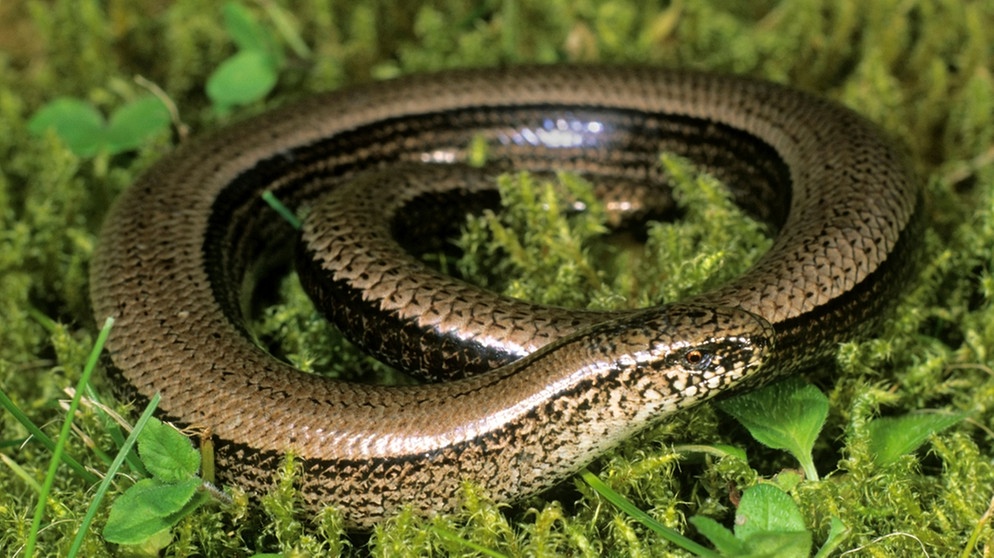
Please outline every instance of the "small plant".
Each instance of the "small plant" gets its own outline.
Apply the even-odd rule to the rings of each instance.
[[[91,102],[71,97],[59,97],[40,108],[28,122],[28,130],[38,137],[51,130],[79,157],[93,157],[101,154],[114,155],[137,149],[150,139],[168,130],[171,120],[170,111],[162,100],[153,95],[144,95],[118,108],[107,119]],[[280,42],[274,33],[260,24],[249,10],[237,2],[227,2],[222,9],[225,28],[238,48],[238,52],[223,62],[207,79],[206,92],[218,114],[227,114],[234,107],[258,101],[270,93],[278,81],[278,73],[285,63],[285,56]],[[307,57],[310,53],[286,14],[273,6],[267,6],[269,16],[285,41],[299,57]]]
[[[80,157],[92,157],[102,153],[113,155],[136,149],[150,139],[166,131],[170,124],[170,114],[164,103],[153,95],[145,95],[126,104],[113,112],[108,120],[90,103],[77,98],[61,97],[50,102],[37,111],[28,123],[29,132],[39,136],[52,129],[73,153]]]
[[[210,500],[203,480],[198,476],[201,460],[200,454],[193,446],[190,440],[174,428],[156,419],[151,419],[137,438],[139,454],[143,464],[151,476],[135,483],[113,502],[106,525],[103,530],[103,537],[109,542],[132,545],[142,543],[171,528],[183,518]]]
[[[222,8],[223,19],[225,28],[238,48],[237,52],[222,63],[209,77],[206,86],[206,92],[218,113],[225,114],[234,107],[252,103],[262,99],[272,91],[278,80],[279,72],[285,64],[285,55],[280,42],[274,33],[259,23],[251,11],[237,2],[229,1]],[[284,13],[273,6],[267,6],[269,15],[277,29],[298,56],[304,57],[309,56],[309,51]]]
[[[828,414],[828,399],[820,390],[798,378],[790,378],[719,403],[719,408],[730,414],[746,427],[755,439],[768,447],[787,451],[797,459],[809,480],[815,480],[819,478],[812,459],[812,449]],[[917,450],[931,436],[965,419],[966,414],[933,411],[916,413],[897,417],[882,417],[870,421],[867,426],[874,463],[879,467],[889,465],[902,456]]]
[[[771,484],[757,484],[744,491],[736,511],[734,528],[730,530],[709,517],[695,516],[688,519],[699,531],[713,543],[722,556],[747,557],[774,556],[810,556],[812,548],[812,534],[806,527],[800,510],[788,494]],[[828,538],[816,556],[825,556],[839,545],[848,532],[845,527],[837,518],[832,518],[832,524]]]
[[[729,529],[710,517],[693,515],[688,521],[714,545],[717,553],[664,526],[618,494],[591,473],[585,471],[580,475],[595,491],[663,538],[696,555],[705,557],[812,556],[813,538],[797,505],[788,493],[802,481],[798,474],[781,474],[769,481],[762,481],[745,489],[737,505],[733,529]],[[718,407],[730,414],[746,427],[756,440],[771,448],[786,450],[800,462],[808,479],[815,482],[818,478],[812,459],[813,446],[828,414],[828,399],[820,390],[798,378],[791,378],[719,403]],[[963,413],[918,413],[899,417],[878,418],[869,423],[870,445],[876,466],[882,467],[917,449],[932,435],[962,420]],[[844,541],[849,531],[839,518],[831,517],[828,536],[815,557],[827,556]],[[745,460],[745,453],[738,448],[711,448],[711,452]]]
[[[88,484],[97,485],[91,502],[67,554],[71,557],[78,555],[89,526],[95,518],[103,500],[124,463],[130,459],[133,446],[137,443],[141,461],[131,466],[136,473],[151,475],[137,482],[113,503],[103,534],[106,541],[129,545],[144,544],[156,546],[156,550],[170,541],[169,530],[181,519],[211,499],[224,497],[197,476],[202,457],[183,434],[152,417],[159,400],[159,395],[153,396],[127,439],[119,440],[120,448],[116,456],[108,465],[102,480],[64,452],[83,394],[89,392],[89,382],[114,321],[108,318],[93,346],[67,412],[65,421],[57,441],[52,440],[36,425],[0,389],[0,407],[8,412],[19,422],[44,446],[53,452],[48,474],[41,486],[24,473],[22,477],[39,492],[39,497],[25,549],[25,556],[33,556],[38,536],[43,529],[42,521],[58,468],[64,463]],[[23,473],[13,461],[4,460],[18,472]]]

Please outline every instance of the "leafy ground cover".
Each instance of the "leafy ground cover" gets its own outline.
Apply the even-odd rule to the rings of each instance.
[[[114,404],[98,377],[76,414],[62,451],[82,465],[51,467],[53,450],[17,420],[15,406],[46,435],[57,439],[66,417],[64,388],[77,385],[103,321],[88,310],[86,271],[102,216],[115,196],[176,141],[316,91],[407,73],[448,67],[537,62],[642,63],[754,75],[819,92],[867,115],[907,148],[928,192],[929,233],[925,242],[926,264],[916,287],[878,338],[842,345],[835,360],[804,375],[778,412],[825,408],[823,418],[800,417],[801,429],[755,429],[749,401],[699,407],[639,436],[596,463],[595,476],[661,524],[691,536],[704,551],[674,545],[590,488],[585,473],[558,492],[506,510],[468,486],[464,511],[457,517],[425,520],[404,514],[367,536],[343,536],[335,513],[302,514],[292,486],[294,462],[262,505],[263,521],[251,517],[238,494],[231,505],[204,505],[141,546],[123,548],[104,539],[112,501],[134,484],[138,461],[115,479],[79,544],[81,557],[160,552],[167,556],[216,555],[454,554],[640,556],[716,552],[728,555],[847,553],[872,556],[971,556],[991,552],[994,464],[994,277],[994,83],[992,79],[994,2],[949,0],[676,2],[656,5],[622,0],[429,2],[306,0],[216,5],[193,1],[30,0],[0,4],[0,385],[9,399],[0,418],[0,552],[20,556],[31,543],[38,555],[65,555],[82,526],[98,483],[125,437],[90,400]],[[510,234],[519,223],[483,219],[469,226],[463,247],[489,262],[493,251],[521,255],[505,266],[523,278],[505,283],[522,296],[549,296],[549,285],[575,285],[552,295],[592,294],[579,304],[639,303],[638,276],[610,278],[588,271],[627,265],[556,266],[558,276],[533,273],[534,252],[555,233],[554,255],[570,263],[597,252],[584,242],[599,226],[545,216],[540,197],[518,200],[508,213],[530,223],[533,246]],[[293,287],[288,287],[289,306],[273,310],[267,327],[287,328],[287,343],[327,334],[293,307]],[[681,256],[696,271],[736,254],[718,239],[717,253]],[[678,250],[675,231],[651,232],[659,249]],[[304,362],[320,359],[302,344],[293,346]],[[741,527],[742,517],[760,518],[758,530]]]

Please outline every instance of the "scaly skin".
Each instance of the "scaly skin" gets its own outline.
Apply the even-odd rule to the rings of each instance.
[[[117,318],[108,345],[111,377],[131,396],[147,399],[159,391],[163,415],[185,424],[211,429],[221,478],[255,492],[265,491],[284,452],[291,449],[304,461],[303,494],[312,505],[337,504],[353,528],[367,528],[407,504],[422,510],[452,510],[461,480],[474,480],[501,501],[517,499],[548,487],[626,437],[688,404],[797,370],[823,356],[838,342],[866,332],[912,274],[921,229],[920,188],[891,144],[863,119],[844,108],[780,86],[737,78],[633,68],[538,67],[431,74],[334,92],[262,115],[180,147],[149,170],[119,199],[107,218],[92,269],[91,294],[96,318]],[[449,164],[464,161],[474,136],[488,140],[491,162],[513,168],[572,170],[592,177],[665,184],[656,163],[661,150],[683,154],[727,182],[739,203],[780,229],[772,249],[745,275],[693,300],[644,311],[593,316],[508,301],[407,267],[398,259],[338,250],[360,228],[351,217],[343,222],[350,233],[332,242],[326,231],[314,236],[343,267],[324,269],[337,282],[323,297],[349,302],[341,309],[346,327],[365,321],[377,324],[364,341],[397,362],[441,363],[466,338],[472,352],[454,367],[468,373],[499,366],[457,381],[411,387],[366,386],[303,375],[253,344],[244,323],[256,276],[287,260],[294,233],[264,208],[259,196],[268,189],[295,209],[371,170],[413,163]],[[402,327],[399,333],[379,328],[391,323]]]

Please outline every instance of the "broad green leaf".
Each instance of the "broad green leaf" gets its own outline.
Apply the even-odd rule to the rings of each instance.
[[[142,479],[116,499],[112,507],[102,534],[107,541],[119,544],[138,544],[164,530],[172,527],[184,514],[184,508],[194,500],[194,496],[201,481],[195,477],[176,484],[165,484],[152,479]]]
[[[164,529],[137,544],[127,546],[121,553],[123,556],[142,557],[155,557],[163,555],[163,551],[167,546],[173,542],[173,535],[170,529]]]
[[[104,144],[105,121],[103,116],[90,104],[79,99],[63,97],[58,98],[47,104],[35,113],[28,123],[29,132],[39,136],[49,129],[53,129],[74,154],[83,157],[95,155]]]
[[[270,35],[264,27],[260,25],[250,10],[238,2],[230,1],[225,3],[222,9],[224,24],[226,30],[240,50],[255,50],[266,51],[271,48],[271,42]]]
[[[146,426],[139,437],[138,444],[139,454],[148,471],[158,480],[165,482],[177,482],[186,481],[197,474],[200,466],[200,454],[195,449],[191,441],[175,429],[153,418]]]
[[[215,105],[222,109],[253,102],[261,99],[270,92],[277,82],[277,75],[275,62],[269,54],[259,50],[243,50],[223,62],[209,77],[206,87],[207,94]]]
[[[692,516],[689,521],[706,537],[711,541],[723,556],[733,556],[737,558],[752,558],[805,557],[810,556],[812,545],[812,534],[806,529],[800,510],[788,494],[769,484],[760,484],[745,490],[740,501],[735,519],[734,533],[712,519],[704,516]]]
[[[168,128],[170,121],[170,116],[168,110],[162,102],[154,96],[148,95],[126,104],[114,112],[111,116],[106,136],[107,148],[111,154],[124,152],[140,147],[146,140]]]
[[[710,517],[704,516],[691,516],[689,521],[697,530],[709,540],[722,555],[729,556],[739,556],[745,552],[745,544],[740,540],[728,529]]]
[[[760,533],[750,538],[747,547],[747,553],[733,555],[737,558],[807,558],[811,555],[812,543],[812,536],[809,531],[802,532],[780,532]]]
[[[799,461],[808,478],[814,480],[818,478],[811,454],[814,443],[824,424],[829,406],[827,397],[815,387],[797,378],[791,378],[760,389],[718,403],[719,408],[730,414],[746,427],[755,439],[769,447],[788,451]]]
[[[902,456],[916,450],[934,433],[939,432],[963,420],[966,415],[962,413],[916,413],[897,417],[888,417],[875,419],[868,424],[870,439],[870,446],[874,461],[879,467],[893,463]]]
[[[737,538],[747,542],[754,536],[769,533],[798,533],[807,531],[800,511],[793,499],[786,493],[772,485],[766,484],[759,484],[746,489],[743,493],[737,510],[734,531]]]
[[[108,124],[100,113],[89,103],[73,98],[60,98],[50,103],[37,112],[29,123],[29,130],[38,135],[51,127],[56,133],[76,155],[83,157],[92,156],[103,150],[111,154],[115,154],[137,148],[151,136],[159,133],[169,126],[170,120],[168,111],[161,101],[151,96],[145,96],[116,110]]]

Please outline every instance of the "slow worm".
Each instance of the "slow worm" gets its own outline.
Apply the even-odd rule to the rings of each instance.
[[[302,493],[312,506],[337,504],[353,528],[367,528],[407,504],[420,511],[456,509],[461,481],[474,481],[499,500],[517,500],[556,483],[626,437],[695,402],[796,371],[825,356],[839,342],[869,331],[910,278],[922,228],[920,189],[900,154],[872,125],[850,110],[793,89],[748,79],[643,68],[533,67],[427,74],[336,91],[251,118],[179,147],[156,164],[119,198],[106,219],[92,268],[91,296],[96,318],[117,318],[108,346],[110,377],[130,396],[144,399],[159,391],[164,417],[212,431],[221,478],[255,493],[264,492],[288,449],[303,461]],[[395,247],[419,236],[406,231],[431,221],[432,179],[402,177],[411,165],[458,170],[473,140],[486,140],[491,163],[508,168],[574,171],[596,182],[640,183],[666,188],[657,161],[662,150],[683,155],[726,182],[739,202],[778,231],[773,247],[747,273],[703,296],[641,311],[604,314],[549,308],[504,299],[433,272]],[[246,325],[259,277],[287,263],[296,234],[259,201],[268,190],[295,209],[330,213],[338,225],[307,224],[303,251],[319,253],[304,283],[324,274],[331,282],[318,295],[358,341],[392,363],[411,366],[429,377],[466,376],[452,381],[403,387],[360,385],[304,374],[255,345]],[[318,199],[355,181],[363,185],[337,203]],[[386,225],[356,224],[363,211]]]

